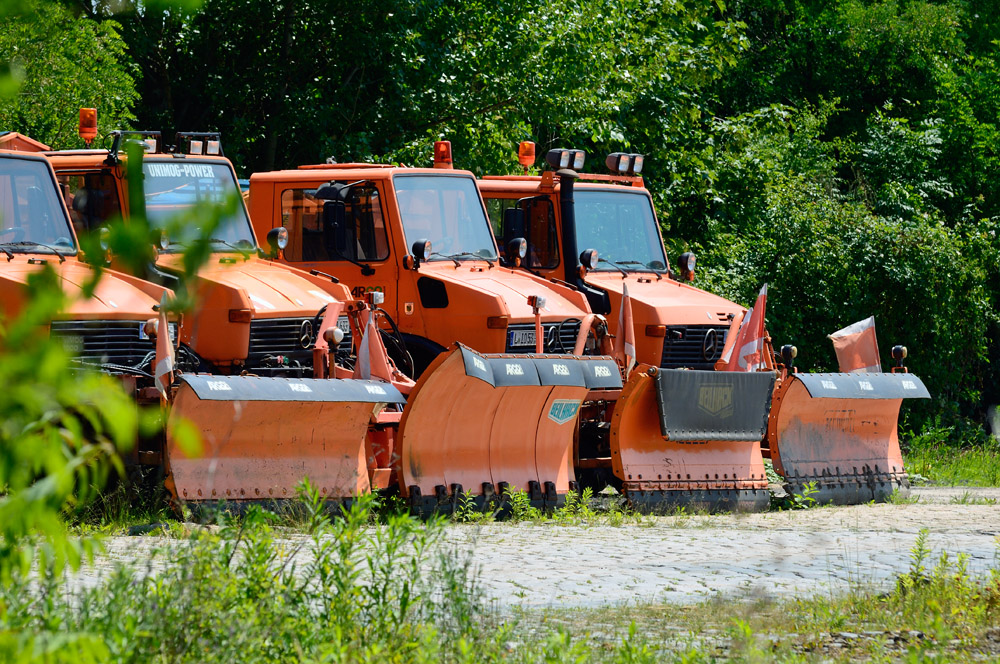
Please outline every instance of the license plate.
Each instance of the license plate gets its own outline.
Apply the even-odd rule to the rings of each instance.
[[[177,323],[168,323],[168,328],[170,339],[172,342],[176,341],[176,331]],[[144,329],[145,323],[139,323],[138,327],[139,333],[139,338],[144,340],[149,338]]]
[[[82,337],[74,335],[58,335],[57,337],[68,353],[78,355],[82,353],[84,349],[84,341]]]
[[[510,333],[510,346],[516,347],[519,346],[535,346],[535,331],[533,330],[512,330]]]
[[[340,316],[337,320],[337,324],[338,328],[346,334],[350,333],[350,322],[347,316]]]

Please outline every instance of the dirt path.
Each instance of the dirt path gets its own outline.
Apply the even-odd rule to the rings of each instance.
[[[637,525],[560,525],[547,522],[448,527],[446,538],[454,550],[471,552],[478,579],[488,595],[501,607],[587,606],[645,600],[691,603],[719,593],[730,596],[810,594],[845,591],[852,583],[887,584],[909,566],[910,551],[920,530],[927,528],[934,561],[942,551],[968,554],[972,571],[982,571],[994,565],[1000,531],[1000,489],[917,488],[918,503],[872,505],[744,515],[652,517]],[[141,567],[159,538],[111,538],[106,555],[80,579],[91,582],[114,561],[130,560]]]
[[[574,527],[554,525],[494,524],[477,529],[454,528],[449,534],[457,548],[472,548],[479,581],[500,605],[543,606],[586,606],[644,600],[687,603],[715,595],[780,595],[844,591],[853,583],[886,584],[909,566],[911,549],[920,530],[927,528],[934,559],[943,551],[970,555],[970,569],[981,572],[994,564],[1000,532],[1000,504],[954,504],[952,499],[1000,501],[1000,489],[921,488],[914,491],[920,502],[913,504],[860,506],[759,514],[659,518],[642,525]]]

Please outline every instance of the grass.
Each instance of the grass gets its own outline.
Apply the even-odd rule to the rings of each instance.
[[[948,431],[944,429],[933,429],[910,439],[905,446],[904,453],[905,465],[908,473],[921,476],[936,484],[949,485],[961,485],[985,487],[1000,487],[1000,444],[993,438],[984,443],[962,448],[957,448],[947,444]]]
[[[571,492],[566,495],[564,504],[554,509],[543,510],[532,505],[527,492],[514,488],[508,488],[501,499],[480,507],[476,505],[474,496],[468,492],[461,498],[458,507],[450,517],[454,523],[488,523],[500,520],[511,523],[553,523],[563,525],[648,525],[656,520],[653,516],[635,511],[616,493],[612,495],[595,495],[592,489],[588,487],[579,494]],[[682,508],[667,514],[685,514]]]
[[[0,583],[0,662],[144,662],[486,662],[767,662],[972,660],[979,655],[995,658],[1000,650],[1000,571],[972,575],[964,557],[931,559],[926,532],[915,539],[910,566],[888,591],[858,586],[844,596],[780,600],[757,594],[743,600],[715,599],[687,606],[646,603],[581,610],[497,610],[481,591],[469,553],[452,548],[443,536],[444,518],[419,521],[399,512],[376,515],[371,500],[361,500],[333,518],[315,490],[305,486],[290,529],[288,517],[252,507],[237,519],[220,513],[214,525],[156,540],[162,549],[155,560],[119,566],[87,585],[58,582],[43,575],[16,577]],[[546,518],[578,518],[590,508],[581,500]]]

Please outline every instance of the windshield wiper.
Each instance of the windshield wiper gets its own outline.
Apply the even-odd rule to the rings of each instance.
[[[488,258],[480,254],[472,252],[460,252],[448,255],[437,253],[430,254],[453,260],[456,264],[457,267],[461,265],[457,259],[460,257],[469,257],[478,260],[486,261],[492,269],[494,267],[494,263]]]
[[[643,263],[639,261],[629,260],[624,261],[619,261],[620,264],[625,265],[636,265],[641,266],[644,270],[648,270],[652,272],[657,275],[659,281],[662,279],[662,275],[663,273],[655,268],[650,267],[648,264]]]
[[[428,257],[433,256],[437,256],[444,259],[449,259],[453,261],[456,267],[460,267],[461,265],[460,261],[456,257],[436,252],[432,252]]]
[[[29,241],[23,240],[21,241],[9,242],[0,244],[0,247],[9,255],[8,262],[12,257],[11,253],[8,247],[23,247],[36,246],[45,248],[50,250],[59,257],[60,263],[65,262],[66,258],[59,250],[52,246],[47,244],[34,241]]]
[[[5,246],[1,245],[0,246],[0,250],[1,250],[6,254],[8,262],[9,262],[13,259],[14,255],[10,250],[10,249]]]
[[[628,276],[628,272],[615,262],[610,260],[603,257],[598,257],[598,263],[603,262],[613,266],[623,275],[623,279]]]
[[[232,244],[227,241],[217,238],[210,238],[207,242],[214,243],[221,243],[241,253],[253,252],[254,248],[253,246],[243,246],[243,247]],[[250,244],[247,240],[241,239],[236,242]]]

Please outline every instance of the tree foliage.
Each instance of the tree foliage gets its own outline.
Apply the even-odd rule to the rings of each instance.
[[[134,82],[135,70],[125,53],[126,47],[119,34],[119,25],[114,21],[95,21],[79,15],[59,3],[40,0],[18,0],[0,23],[0,60],[7,68],[7,94],[0,97],[0,129],[18,131],[55,147],[84,147],[77,135],[78,108],[83,107],[99,107],[100,126],[105,131],[125,125],[133,119],[132,110],[139,97]]]
[[[427,165],[433,139],[452,140],[457,165],[482,173],[516,172],[515,145],[532,138],[544,149],[557,146],[585,148],[593,171],[606,153],[623,148],[647,154],[646,182],[654,194],[670,256],[692,246],[702,253],[704,284],[748,305],[763,280],[771,283],[770,326],[776,338],[799,344],[806,367],[834,368],[826,333],[875,313],[884,347],[897,340],[912,346],[914,368],[930,380],[938,414],[976,420],[986,405],[1000,400],[999,260],[1000,176],[1000,45],[996,40],[997,0],[775,0],[696,3],[595,0],[375,0],[361,4],[337,0],[191,0],[185,3],[93,0],[67,1],[0,30],[4,54],[34,46],[60,73],[83,62],[108,89],[95,101],[108,123],[126,121],[130,108],[143,129],[222,130],[227,154],[246,172],[325,161],[384,160]],[[33,80],[25,63],[19,116],[8,116],[8,126],[51,140],[55,118],[71,127],[75,113],[27,103]],[[26,35],[46,35],[75,25],[72,39],[39,41]],[[135,76],[138,98],[128,96],[128,76]],[[79,54],[83,42],[101,57]],[[61,73],[62,81],[89,78]]]

